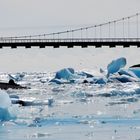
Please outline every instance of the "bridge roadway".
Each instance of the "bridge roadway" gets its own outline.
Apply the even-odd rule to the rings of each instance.
[[[67,46],[68,48],[72,48],[76,46],[81,46],[81,48],[87,48],[89,46],[95,46],[95,48],[101,48],[103,46],[110,46],[108,47],[113,48],[117,46],[123,46],[125,48],[132,46],[135,46],[140,47],[140,38],[85,38],[79,39],[81,38],[72,39],[74,38],[68,39],[17,39],[5,38],[1,38],[0,41],[0,48],[6,47],[10,47],[14,49],[14,48],[21,47],[29,48],[33,47],[37,47],[41,48],[50,47],[59,48],[61,46]]]

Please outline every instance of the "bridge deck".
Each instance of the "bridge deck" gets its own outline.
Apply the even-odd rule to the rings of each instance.
[[[109,46],[110,48],[114,47],[119,46],[127,47],[134,46],[140,47],[140,38],[107,38],[91,39],[87,38],[89,39],[1,39],[0,42],[0,48],[7,47],[15,48],[19,47],[23,47],[27,48],[36,47],[42,48],[49,47],[59,48],[61,46],[67,46],[69,48],[73,48],[75,46],[82,46],[80,47],[85,48],[89,46],[95,46],[97,48],[104,46]]]

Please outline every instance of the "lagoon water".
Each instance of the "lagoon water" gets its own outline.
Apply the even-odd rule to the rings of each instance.
[[[84,140],[89,139],[98,139],[100,140],[117,139],[121,140],[126,139],[132,140],[133,139],[138,140],[140,137],[139,131],[140,129],[140,106],[140,83],[112,83],[104,85],[88,84],[65,84],[59,85],[55,84],[51,84],[47,82],[51,77],[51,75],[46,73],[26,73],[25,77],[21,84],[32,87],[31,89],[23,90],[14,90],[10,89],[6,91],[11,97],[18,96],[22,100],[27,102],[27,106],[15,105],[10,106],[9,111],[12,115],[15,115],[15,117],[0,123],[0,139],[6,140],[31,139],[50,139],[54,140],[59,139],[65,140],[66,139],[80,139]],[[6,79],[7,76],[4,74],[1,76]]]
[[[0,140],[23,140],[28,139],[35,140],[33,139],[44,140],[48,139],[51,140],[68,140],[72,139],[75,140],[79,139],[84,140],[92,139],[101,140],[139,140],[140,138],[140,82],[130,82],[126,83],[116,82],[104,84],[76,83],[58,85],[58,84],[48,82],[54,77],[55,73],[49,72],[33,72],[38,70],[43,71],[48,68],[49,71],[55,71],[60,69],[63,67],[74,67],[78,71],[85,69],[90,72],[97,75],[99,74],[99,67],[105,69],[108,63],[114,58],[122,56],[126,56],[128,61],[127,66],[128,67],[133,64],[138,63],[139,58],[132,59],[139,54],[137,47],[129,50],[127,49],[93,49],[91,53],[91,49],[85,49],[69,50],[69,51],[61,49],[56,51],[52,49],[43,51],[34,48],[34,52],[24,50],[25,54],[20,50],[3,50],[0,53],[5,51],[5,55],[0,55],[1,58],[9,57],[5,62],[13,62],[17,59],[17,64],[9,63],[8,67],[0,58],[3,67],[0,76],[1,81],[8,81],[8,68],[11,68],[12,74],[16,74],[16,71],[33,71],[31,72],[21,72],[26,76],[18,83],[24,86],[30,87],[30,89],[17,90],[9,89],[6,91],[0,91],[1,93],[5,92],[6,94],[10,95],[11,99],[19,99],[26,102],[26,106],[22,106],[18,104],[13,104],[8,107],[8,110],[11,116],[8,120],[4,120],[0,122]],[[50,56],[46,56],[46,54],[50,54]],[[17,54],[13,56],[14,52]],[[26,65],[27,59],[29,61]],[[22,53],[22,57],[18,57],[21,55]],[[55,56],[53,60],[51,58]],[[66,57],[66,60],[62,59]]]

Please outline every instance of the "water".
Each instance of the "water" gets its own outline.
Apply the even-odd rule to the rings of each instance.
[[[59,85],[52,83],[48,81],[54,77],[54,73],[25,73],[24,72],[25,76],[21,82],[18,82],[22,85],[30,87],[30,89],[18,90],[9,89],[6,91],[0,91],[8,93],[11,97],[18,96],[20,100],[24,100],[27,104],[23,106],[15,104],[9,107],[9,112],[17,116],[7,121],[0,121],[0,139],[5,140],[12,140],[37,139],[41,140],[46,139],[55,140],[59,139],[63,140],[78,139],[85,140],[90,139],[107,140],[111,139],[120,140],[128,139],[129,140],[140,140],[140,134],[139,132],[140,128],[140,82],[120,83],[108,83],[104,85],[85,83],[87,84],[65,84]],[[8,80],[7,74],[1,73],[1,80]]]

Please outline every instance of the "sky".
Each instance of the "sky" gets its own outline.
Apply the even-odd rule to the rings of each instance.
[[[13,35],[28,34],[45,33],[61,30],[64,28],[82,27],[84,25],[92,25],[120,18],[126,16],[132,15],[138,12],[140,12],[140,0],[0,0],[0,17],[1,21],[0,28],[1,32],[0,35],[4,36],[5,35]]]
[[[59,31],[66,29],[85,26],[86,25],[93,25],[116,19],[135,14],[140,12],[140,0],[0,0],[0,36],[11,36],[50,33],[50,32]],[[140,53],[137,48],[127,49],[105,49],[107,48],[99,49],[92,48],[84,49],[79,48],[69,49],[65,48],[55,49],[51,48],[41,49],[36,48],[34,49],[14,49],[16,50],[8,49],[4,49],[0,50],[0,72],[26,72],[38,71],[40,72],[49,71],[53,72],[65,67],[72,67],[76,69],[92,69],[101,67],[106,68],[107,64],[118,57],[126,57],[128,60],[128,66],[139,63],[139,59]]]

